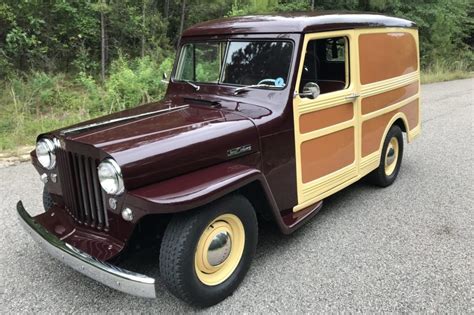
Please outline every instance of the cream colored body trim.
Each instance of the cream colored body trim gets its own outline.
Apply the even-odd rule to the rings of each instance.
[[[383,143],[390,127],[397,119],[401,118],[408,130],[407,137],[410,143],[420,132],[420,118],[417,126],[411,130],[408,129],[408,120],[404,113],[399,112],[392,117],[386,128],[379,146],[379,150],[363,158],[361,154],[362,146],[362,123],[368,120],[398,109],[419,98],[420,86],[417,94],[402,101],[383,108],[379,110],[362,115],[361,108],[361,99],[383,93],[420,81],[420,74],[419,69],[411,73],[386,80],[364,85],[360,84],[359,53],[358,37],[362,34],[397,32],[409,33],[414,36],[419,56],[418,30],[399,28],[382,28],[380,29],[372,29],[350,30],[310,34],[305,35],[302,52],[306,51],[307,44],[311,40],[335,37],[346,37],[349,41],[349,52],[350,56],[346,56],[346,63],[350,71],[350,84],[346,89],[321,95],[315,100],[306,99],[296,96],[294,100],[294,124],[298,204],[293,208],[294,212],[304,209],[348,186],[378,167]],[[302,182],[301,149],[301,144],[307,141],[333,133],[350,127],[354,128],[355,159],[353,163],[334,172],[306,183]],[[306,133],[300,133],[300,117],[305,114],[349,103],[346,97],[353,93],[357,93],[361,95],[353,103],[354,114],[351,120]],[[295,91],[298,92],[304,61],[301,57]]]

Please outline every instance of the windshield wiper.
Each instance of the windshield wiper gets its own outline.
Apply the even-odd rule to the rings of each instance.
[[[194,88],[196,90],[194,91],[198,91],[200,90],[200,86],[197,85],[188,80],[184,80],[184,82],[188,84]]]
[[[253,84],[255,85],[250,85],[237,88],[234,92],[234,95],[236,95],[240,93],[242,91],[247,90],[251,88],[258,88],[262,87],[269,88],[278,88],[277,86],[265,84]]]

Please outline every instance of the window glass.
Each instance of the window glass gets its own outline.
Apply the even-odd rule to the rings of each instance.
[[[221,83],[241,86],[262,84],[262,88],[284,88],[287,84],[293,50],[292,42],[278,41],[227,41],[225,42],[206,42],[185,44],[182,48],[174,78],[179,81],[192,81],[198,83]]]
[[[329,61],[342,61],[342,63],[345,59],[345,38],[337,38],[333,39],[328,39],[325,44],[326,50],[326,60]]]
[[[286,86],[287,82],[291,59],[292,51],[292,44],[289,42],[275,41],[254,41],[250,42],[230,42],[225,63],[223,81],[225,83],[240,85],[266,84],[281,87]]]
[[[309,41],[306,49],[302,75],[299,90],[303,91],[305,85],[310,82],[318,84],[322,94],[342,90],[348,87],[349,83],[349,67],[347,57],[348,49],[348,39],[345,37],[336,37],[334,38],[321,39]]]
[[[179,65],[176,78],[179,80],[188,81],[192,81],[210,83],[218,83],[222,62],[223,51],[222,47],[224,43],[215,42],[217,43],[204,43],[188,44],[183,47]]]

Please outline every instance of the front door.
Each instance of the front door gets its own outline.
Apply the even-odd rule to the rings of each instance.
[[[295,91],[294,104],[294,116],[296,155],[298,204],[292,210],[299,211],[312,205],[338,190],[357,176],[358,172],[359,150],[360,129],[357,122],[359,105],[357,76],[358,70],[356,54],[357,50],[357,44],[354,31],[338,31],[333,32],[310,34],[305,35],[301,59]],[[315,98],[302,95],[305,86],[314,86],[315,82],[320,88],[320,95]]]

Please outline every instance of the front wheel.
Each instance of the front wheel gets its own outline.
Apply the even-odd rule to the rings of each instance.
[[[402,160],[403,152],[403,138],[402,131],[399,126],[393,125],[388,132],[383,145],[380,163],[377,169],[374,170],[369,176],[371,182],[381,187],[386,187],[392,184],[395,180],[399,172]]]
[[[203,307],[213,305],[223,300],[233,292],[245,277],[255,253],[258,235],[257,220],[254,209],[248,200],[240,195],[231,195],[192,212],[176,215],[172,219],[166,229],[160,251],[160,274],[165,284],[174,295],[191,304]]]

